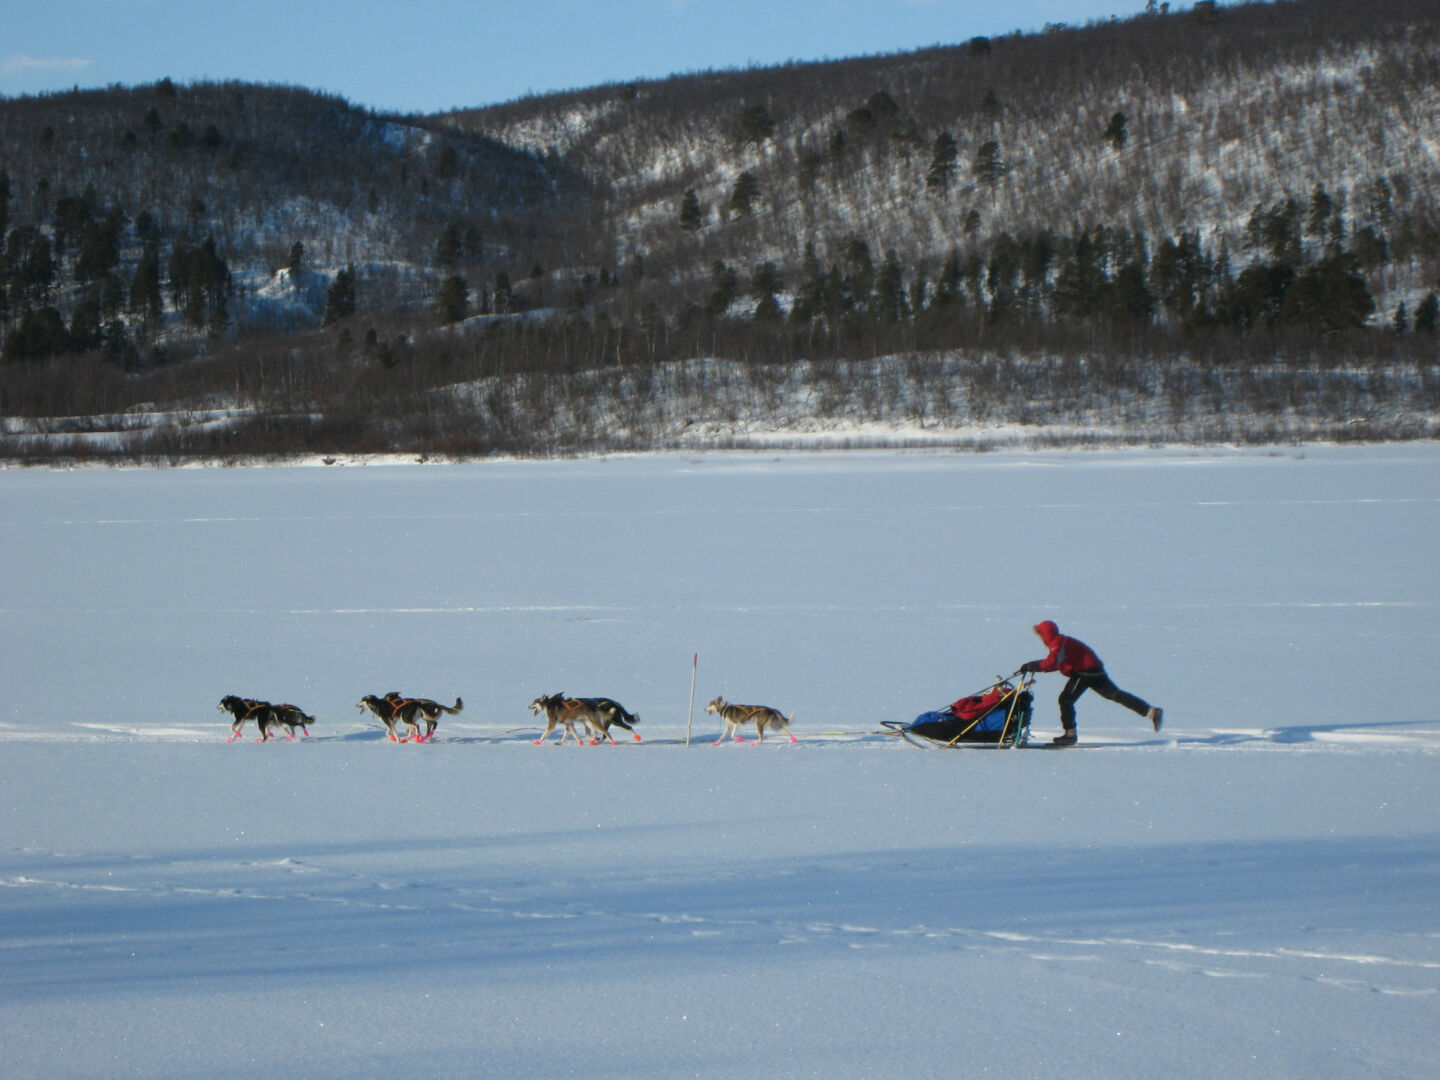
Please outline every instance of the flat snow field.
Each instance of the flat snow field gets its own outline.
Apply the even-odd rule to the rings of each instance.
[[[1041,454],[672,455],[561,462],[171,470],[0,471],[0,1078],[419,1077],[1215,1078],[1434,1077],[1440,1050],[1440,445]],[[1044,652],[1029,627],[1045,617],[1094,646],[1118,684],[1166,707],[1164,731],[1092,694],[1079,701],[1081,750],[921,750],[880,733],[880,724],[944,705]],[[553,691],[616,697],[642,716],[643,742],[542,748],[528,702]],[[428,745],[392,744],[353,705],[389,689],[465,704]],[[294,702],[319,718],[308,740],[232,743],[217,701],[228,693]],[[798,738],[711,748],[719,723],[702,708],[715,695],[792,712]],[[1035,741],[1054,735],[1059,675],[1038,683]],[[691,746],[685,746],[693,655],[699,655]]]

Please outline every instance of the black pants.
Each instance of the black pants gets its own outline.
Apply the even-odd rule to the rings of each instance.
[[[1117,687],[1103,669],[1097,672],[1078,674],[1070,677],[1059,697],[1060,716],[1062,727],[1067,730],[1075,728],[1075,701],[1088,690],[1093,690],[1102,697],[1115,702],[1142,716],[1148,713],[1150,706],[1143,700]]]

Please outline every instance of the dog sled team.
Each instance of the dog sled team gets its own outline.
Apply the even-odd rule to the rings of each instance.
[[[945,709],[926,713],[907,724],[885,721],[888,732],[922,745],[990,744],[1023,747],[1028,737],[1032,699],[1029,689],[1037,673],[1058,672],[1068,679],[1058,699],[1062,733],[1051,741],[1053,746],[1074,746],[1077,742],[1075,703],[1088,689],[1146,718],[1158,733],[1163,723],[1163,710],[1114,685],[1095,650],[1075,638],[1061,634],[1055,622],[1046,619],[1032,628],[1048,649],[1046,657],[1023,664],[1010,679],[1001,678],[987,691],[961,699]],[[556,730],[561,730],[560,746],[573,739],[576,744],[617,743],[611,728],[618,727],[642,741],[635,727],[640,718],[610,697],[574,697],[560,693],[537,696],[528,706],[532,714],[545,717],[546,726],[534,745],[543,745]],[[432,742],[442,714],[460,714],[464,703],[458,696],[452,707],[427,698],[411,698],[392,690],[381,696],[366,694],[355,707],[380,719],[391,742]],[[307,736],[315,719],[296,706],[228,695],[217,706],[232,717],[230,741],[238,740],[246,722],[255,722],[261,743],[278,736],[282,728],[293,741],[297,728]],[[730,740],[744,744],[743,728],[754,725],[756,744],[763,743],[767,729],[782,733],[793,743],[798,741],[790,730],[791,718],[771,706],[734,704],[717,695],[704,709],[718,717],[724,728],[712,746]]]
[[[637,743],[643,738],[635,729],[641,718],[610,697],[573,697],[558,693],[539,696],[528,707],[533,714],[545,716],[546,726],[534,745],[542,745],[556,729],[561,730],[560,746],[572,738],[576,744],[617,743],[611,730],[616,726],[630,733]],[[393,690],[381,696],[365,694],[355,706],[363,713],[369,712],[383,723],[390,742],[428,742],[433,740],[441,714],[455,715],[463,711],[463,700],[457,697],[452,707],[427,698],[408,698]],[[226,695],[217,707],[232,717],[230,741],[238,740],[247,721],[257,724],[260,743],[278,736],[282,728],[292,741],[298,728],[306,737],[315,719],[293,704],[276,705],[263,700]],[[706,712],[717,714],[724,727],[714,746],[730,738],[739,743],[746,742],[740,731],[747,725],[755,726],[755,743],[763,742],[767,728],[784,733],[792,743],[798,741],[789,729],[790,719],[771,706],[730,704],[718,696],[706,706]]]

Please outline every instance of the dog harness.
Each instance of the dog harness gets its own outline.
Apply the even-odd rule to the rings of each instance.
[[[743,710],[743,716],[737,721],[731,721],[737,723],[745,723],[750,721],[756,716],[763,713],[771,711],[769,706],[746,706],[730,705],[729,708],[739,710]]]

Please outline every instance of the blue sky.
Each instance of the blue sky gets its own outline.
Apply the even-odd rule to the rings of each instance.
[[[381,111],[427,112],[506,101],[531,93],[662,76],[679,72],[889,52],[1043,27],[1048,22],[1083,24],[1092,19],[1132,15],[1144,8],[1144,0],[593,0],[243,0],[0,0],[0,95],[17,95],[115,84],[136,85],[167,76],[178,82],[205,79],[291,84],[334,93]]]

